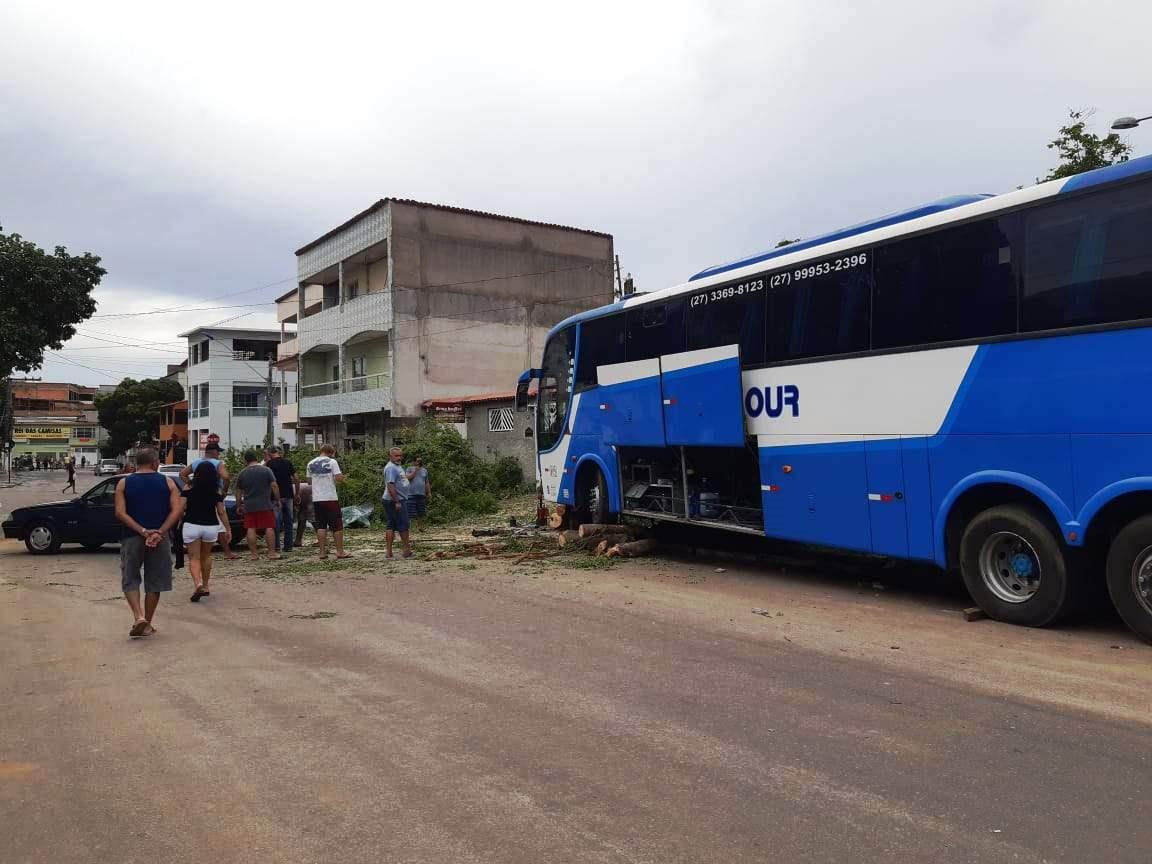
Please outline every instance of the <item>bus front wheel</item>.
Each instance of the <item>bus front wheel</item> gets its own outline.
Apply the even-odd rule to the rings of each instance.
[[[607,484],[599,468],[594,465],[587,465],[578,475],[575,492],[576,502],[574,517],[576,524],[603,523],[609,521]]]
[[[1152,515],[1141,517],[1128,524],[1117,534],[1109,549],[1106,568],[1108,588],[1114,606],[1127,625],[1143,639],[1152,643]]]
[[[1072,560],[1040,514],[1029,508],[1017,505],[992,507],[976,515],[965,529],[960,546],[961,571],[967,589],[982,610],[994,619],[1025,626],[1043,627],[1057,622],[1077,609],[1082,581]]]

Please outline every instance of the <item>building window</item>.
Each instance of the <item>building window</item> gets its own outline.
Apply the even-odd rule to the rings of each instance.
[[[83,439],[90,439],[94,437],[95,430],[94,427],[74,427],[72,435],[74,438]]]
[[[236,360],[250,360],[265,362],[276,359],[277,342],[270,340],[234,339],[232,343],[232,357]]]
[[[209,356],[209,340],[205,340],[200,343],[200,361],[203,362],[208,360]]]
[[[254,392],[234,392],[233,397],[233,408],[254,408],[258,407],[258,394]]]
[[[489,419],[489,432],[510,432],[514,430],[515,424],[515,416],[513,408],[493,408],[488,411]]]
[[[350,300],[354,299],[359,296],[360,290],[358,281],[353,281],[347,285],[347,299]]]

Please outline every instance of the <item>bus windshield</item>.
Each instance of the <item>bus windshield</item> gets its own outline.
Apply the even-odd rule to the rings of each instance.
[[[570,397],[574,351],[575,327],[569,327],[551,338],[545,348],[539,386],[537,406],[537,445],[539,450],[548,450],[555,446],[561,437]]]

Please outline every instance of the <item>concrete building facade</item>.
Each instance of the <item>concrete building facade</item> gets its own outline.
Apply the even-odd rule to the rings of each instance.
[[[610,234],[408,200],[383,199],[297,251],[298,288],[279,299],[278,314],[282,323],[296,323],[297,337],[282,344],[278,362],[298,365],[300,386],[295,415],[302,445],[324,441],[343,448],[390,443],[389,431],[424,415],[424,401],[513,389],[519,373],[538,361],[547,330],[569,315],[613,301],[613,240]]]
[[[13,457],[20,461],[27,457],[59,461],[74,457],[78,464],[85,462],[90,464],[99,458],[99,447],[108,435],[99,425],[94,400],[101,388],[67,383],[12,379],[10,383],[11,395]]]
[[[464,437],[475,454],[489,460],[504,457],[514,458],[520,465],[526,480],[530,482],[536,478],[536,452],[534,430],[533,411],[515,411],[515,391],[506,391],[458,397],[449,397],[427,400],[422,406],[427,416],[439,422],[451,424]]]
[[[275,409],[287,399],[295,398],[296,373],[273,368],[281,338],[277,330],[206,327],[180,334],[189,344],[186,388],[188,457],[201,452],[209,434],[218,434],[221,448],[242,448],[262,445],[268,433],[270,415],[272,440],[295,444],[295,430],[284,426],[277,416]]]

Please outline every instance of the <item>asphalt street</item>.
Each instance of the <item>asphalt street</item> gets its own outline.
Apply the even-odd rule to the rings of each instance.
[[[15,541],[0,542],[0,860],[4,862],[660,862],[1149,862],[1152,850],[1152,652],[1111,619],[1063,630],[1034,631],[960,618],[963,596],[946,588],[874,583],[879,577],[730,563],[719,559],[658,557],[605,569],[593,562],[379,561],[362,535],[350,542],[357,559],[341,570],[307,552],[286,563],[221,562],[211,599],[191,605],[186,570],[159,609],[155,638],[127,640],[131,617],[119,591],[116,549],[32,557]],[[0,490],[0,510],[57,496],[63,479],[31,474],[20,488]]]

